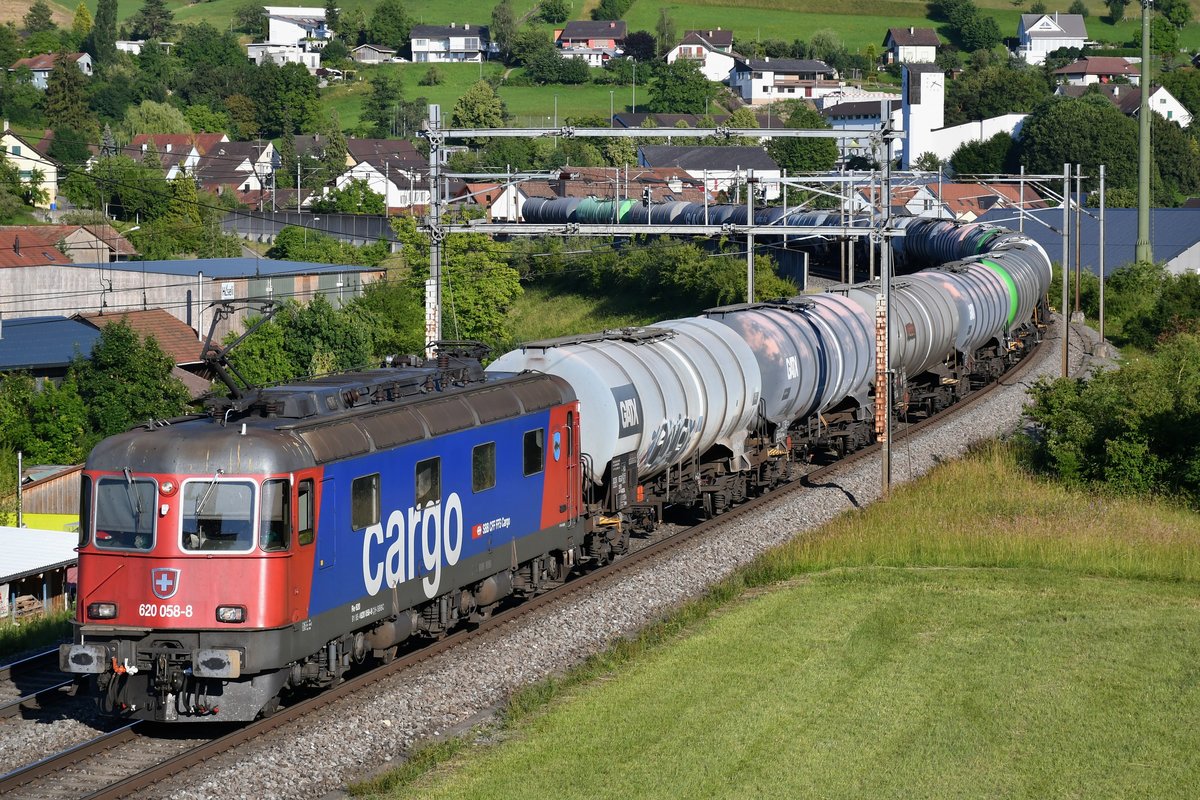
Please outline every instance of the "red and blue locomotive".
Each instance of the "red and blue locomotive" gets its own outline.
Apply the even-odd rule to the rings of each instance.
[[[90,676],[103,710],[139,719],[236,721],[253,719],[290,687],[334,684],[355,659],[394,656],[398,645],[413,634],[435,635],[472,614],[484,613],[511,592],[531,591],[564,575],[587,545],[579,501],[568,487],[579,485],[578,404],[564,380],[544,375],[485,377],[476,360],[444,357],[434,363],[336,375],[256,392],[237,409],[138,428],[106,440],[91,453],[83,474],[78,634],[60,653],[63,670]]]

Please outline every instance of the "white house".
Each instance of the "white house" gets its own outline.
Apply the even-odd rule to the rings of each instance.
[[[487,28],[476,25],[451,23],[447,26],[439,25],[416,25],[411,28],[410,37],[413,63],[482,62],[487,44]]]
[[[1017,55],[1028,63],[1038,65],[1043,64],[1048,54],[1060,48],[1069,48],[1082,49],[1087,41],[1087,32],[1083,16],[1076,14],[1063,14],[1053,12],[1044,14],[1022,14],[1018,28],[1018,46]]]
[[[666,63],[673,63],[680,58],[695,61],[706,78],[711,81],[724,83],[728,81],[734,66],[735,54],[727,50],[721,49],[707,39],[700,32],[690,31],[683,40],[666,54]]]
[[[1016,138],[1027,114],[1009,114],[949,127],[944,127],[945,76],[942,69],[933,64],[911,64],[904,66],[902,90],[904,141],[902,151],[902,169],[911,169],[922,154],[931,153],[944,162],[959,147],[969,141],[986,140],[1002,131]]]
[[[1129,84],[1138,85],[1140,81],[1140,65],[1121,57],[1083,57],[1054,71],[1055,75],[1068,84],[1084,86],[1095,84],[1106,84],[1125,79]]]
[[[307,7],[265,6],[264,10],[268,18],[268,42],[276,44],[287,44],[303,46],[312,50],[320,50],[335,33],[326,27],[326,15],[324,7]]]
[[[730,87],[748,103],[755,105],[791,99],[815,99],[837,91],[842,88],[834,70],[823,62],[814,60],[782,59],[745,59],[737,58],[730,76]]]
[[[426,174],[403,168],[399,160],[385,156],[371,156],[361,160],[336,178],[336,187],[341,189],[354,180],[365,180],[372,191],[383,196],[387,209],[411,208],[415,206],[427,206],[430,201],[430,188]]]
[[[1089,86],[1073,85],[1065,85],[1057,87],[1056,94],[1072,97],[1080,97],[1090,91],[1096,91],[1128,116],[1137,117],[1140,112],[1140,88],[1125,84],[1102,84],[1093,89]],[[1167,120],[1175,122],[1182,128],[1188,127],[1193,117],[1186,107],[1163,86],[1151,86],[1149,101],[1150,109]]]
[[[571,20],[561,29],[555,31],[554,39],[563,57],[570,57],[585,60],[591,67],[601,67],[610,59],[618,56],[623,52],[624,40],[627,34],[627,23],[623,20]]]
[[[121,52],[125,52],[135,56],[140,54],[146,42],[145,40],[117,40],[115,43],[116,49]],[[175,43],[170,42],[160,41],[159,44],[168,54]]]
[[[294,63],[301,64],[313,75],[320,65],[320,51],[311,51],[300,45],[268,42],[246,44],[249,60],[260,66],[268,62],[281,66],[285,64]]]
[[[19,59],[9,67],[9,72],[15,72],[22,68],[27,68],[32,72],[31,85],[40,90],[45,90],[50,73],[53,69],[58,56],[57,54],[41,54],[32,57]],[[93,64],[91,56],[86,53],[68,53],[65,57],[76,64],[82,73],[88,76],[93,75]]]
[[[46,192],[46,199],[36,205],[41,208],[56,208],[56,201],[58,181],[58,164],[28,142],[17,135],[8,128],[8,120],[4,120],[0,133],[0,153],[3,153],[4,161],[18,170],[20,180],[27,182],[33,180],[35,170],[41,174],[41,181],[37,186]]]
[[[935,63],[937,54],[937,50],[941,43],[934,29],[913,27],[903,28],[889,28],[883,42],[885,63]]]

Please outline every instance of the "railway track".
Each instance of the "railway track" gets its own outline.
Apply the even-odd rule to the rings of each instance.
[[[625,557],[460,631],[369,671],[345,680],[334,688],[283,709],[267,718],[233,729],[205,725],[164,727],[140,723],[121,728],[47,759],[0,776],[0,796],[16,798],[87,798],[93,800],[127,797],[294,722],[451,649],[516,623],[526,616],[647,563],[696,538],[711,534],[732,520],[758,512],[763,504],[804,490],[853,463],[878,454],[879,444],[852,453],[832,464],[813,468],[799,479],[768,494],[735,507],[717,517],[660,538],[654,538]],[[1043,359],[1048,348],[1039,347],[1000,380],[976,390],[953,407],[934,416],[894,427],[893,440],[902,440],[962,412],[997,389],[1019,383],[1028,371]]]
[[[15,716],[25,711],[41,709],[58,700],[74,695],[75,681],[58,670],[58,652],[56,648],[0,667],[0,719]]]

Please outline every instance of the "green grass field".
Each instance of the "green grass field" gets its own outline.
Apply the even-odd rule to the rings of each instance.
[[[72,612],[62,611],[45,616],[23,619],[16,624],[10,623],[7,619],[0,621],[0,663],[10,661],[14,655],[33,650],[43,649],[69,639],[71,634],[71,624]]]
[[[1200,709],[1200,517],[1161,505],[1074,492],[1019,474],[1011,451],[997,446],[896,492],[889,502],[843,516],[825,529],[761,558],[742,573],[631,642],[624,642],[570,674],[517,696],[505,729],[487,734],[498,745],[473,747],[465,740],[429,750],[420,769],[355,788],[371,796],[440,798],[573,797],[929,797],[1192,797],[1200,769],[1194,720]]]
[[[524,294],[510,312],[513,341],[525,342],[577,333],[648,324],[661,318],[661,309],[648,309],[641,311],[629,311],[627,303],[617,310],[611,307],[612,301],[608,299],[566,294],[558,290],[537,286],[526,286]]]

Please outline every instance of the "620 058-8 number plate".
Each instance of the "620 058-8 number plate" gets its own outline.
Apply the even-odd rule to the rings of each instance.
[[[190,605],[183,606],[176,604],[139,604],[139,615],[143,617],[176,618],[189,618],[193,616],[193,607]]]

